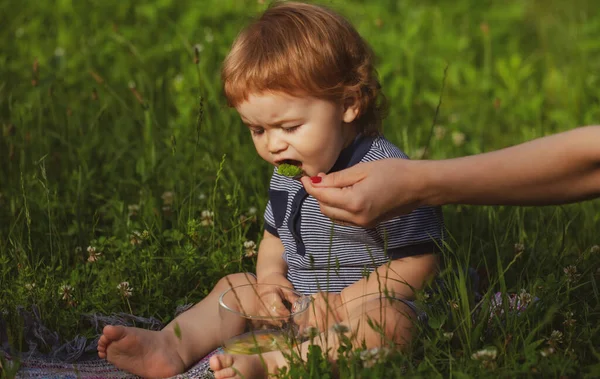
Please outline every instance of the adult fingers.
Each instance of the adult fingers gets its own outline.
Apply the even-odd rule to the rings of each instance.
[[[320,209],[322,213],[331,219],[334,224],[346,226],[350,226],[371,227],[375,225],[377,220],[364,211],[364,209],[357,207],[352,208],[353,206],[350,200],[348,200],[343,204],[330,204],[323,202],[319,202]]]
[[[364,179],[366,172],[364,163],[360,163],[346,169],[325,175],[319,175],[321,178],[321,182],[313,184],[317,187],[326,187],[341,188],[351,186]]]
[[[309,178],[302,178],[302,182],[308,194],[314,197],[321,205],[325,204],[332,207],[343,209],[348,209],[351,205],[353,198],[352,187],[341,188],[325,187],[314,187]]]

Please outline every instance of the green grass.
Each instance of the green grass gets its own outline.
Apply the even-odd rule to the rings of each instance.
[[[128,312],[169,321],[177,305],[200,301],[223,274],[253,269],[254,258],[245,258],[244,241],[258,241],[271,168],[259,158],[236,113],[227,108],[220,91],[219,66],[240,26],[265,7],[255,1],[229,0],[180,1],[162,0],[142,5],[113,1],[4,2],[0,4],[0,127],[0,309],[10,322],[11,342],[19,347],[19,320],[14,307],[38,304],[44,323],[66,339],[78,334],[94,335],[82,314]],[[391,107],[384,129],[387,137],[412,156],[439,159],[488,151],[600,120],[600,4],[590,1],[526,0],[493,1],[338,0],[326,2],[350,18],[379,55],[378,70]],[[600,243],[600,202],[593,201],[569,206],[538,208],[448,206],[443,209],[450,236],[445,257],[447,291],[421,300],[431,305],[429,328],[422,328],[414,351],[363,369],[360,358],[347,353],[349,375],[368,377],[398,376],[453,377],[592,377],[600,373],[599,284],[600,253],[591,249]],[[495,292],[519,293],[522,289],[539,299],[522,313],[509,312],[488,322],[486,306]],[[480,270],[485,304],[476,306],[465,271],[467,266]],[[305,371],[316,375],[324,369],[316,351]],[[495,346],[496,359],[471,359],[474,352]],[[447,66],[445,87],[434,133],[431,128]],[[131,298],[122,296],[117,286],[126,280],[133,289]],[[95,262],[88,262],[88,245],[100,254]],[[578,274],[570,279],[563,269],[573,264]],[[73,288],[64,300],[60,288],[65,284]],[[561,342],[549,337],[554,329],[562,333]],[[291,376],[303,374],[303,368],[295,365]],[[524,245],[521,255],[515,252],[515,243]]]

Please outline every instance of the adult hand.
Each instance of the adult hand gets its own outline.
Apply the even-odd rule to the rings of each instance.
[[[319,179],[304,177],[301,180],[307,192],[318,200],[322,213],[335,221],[365,227],[370,227],[393,217],[409,213],[421,205],[425,188],[425,182],[422,177],[424,172],[419,171],[420,162],[403,159],[390,158],[371,162],[361,163],[346,169],[326,175],[321,173],[319,174],[320,182],[312,182]]]

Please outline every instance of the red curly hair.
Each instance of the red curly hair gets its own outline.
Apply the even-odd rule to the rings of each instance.
[[[247,99],[250,94],[267,91],[280,92],[298,96],[305,95],[336,102],[354,98],[359,102],[359,114],[356,121],[362,132],[368,135],[378,135],[381,131],[381,124],[385,111],[385,99],[382,94],[373,61],[374,55],[371,49],[355,29],[346,19],[326,7],[296,2],[276,2],[239,34],[224,62],[221,72],[224,92],[230,106],[235,107]]]

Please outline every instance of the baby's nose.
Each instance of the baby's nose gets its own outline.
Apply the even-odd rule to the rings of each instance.
[[[268,137],[267,147],[269,151],[271,154],[275,154],[279,153],[283,151],[287,148],[287,143],[275,133],[271,133]]]

